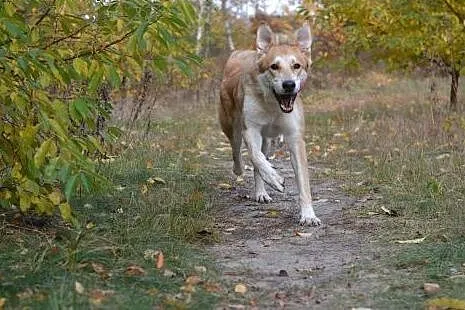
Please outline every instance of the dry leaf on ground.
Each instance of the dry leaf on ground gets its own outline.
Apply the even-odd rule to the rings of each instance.
[[[196,285],[203,281],[202,280],[199,276],[195,275],[194,275],[187,277],[185,281],[186,284],[191,285]]]
[[[75,290],[77,293],[82,295],[83,293],[84,295],[85,289],[81,283],[77,281],[75,283]]]
[[[204,289],[208,292],[215,292],[213,293],[221,292],[222,290],[221,286],[217,283],[212,282],[208,282],[204,284]]]
[[[195,266],[194,269],[196,272],[201,273],[205,273],[207,272],[207,268],[204,266]]]
[[[168,269],[165,269],[163,272],[163,276],[168,277],[174,277],[176,274],[172,271]]]
[[[240,284],[235,285],[235,287],[234,291],[237,293],[241,294],[245,294],[247,291],[247,286],[244,284],[240,283]]]
[[[426,237],[424,237],[420,238],[407,240],[396,240],[395,242],[399,244],[416,244],[420,243],[424,241]]]
[[[185,281],[185,286],[183,286],[182,285],[181,290],[186,293],[191,293],[195,291],[195,286],[200,283],[202,282],[202,280],[199,276],[195,275],[191,275],[193,276],[189,276]]]
[[[100,305],[104,300],[111,296],[115,294],[115,291],[111,290],[107,290],[95,289],[89,293],[89,300],[92,304],[96,305]]]
[[[394,216],[394,217],[399,215],[397,211],[393,210],[390,210],[383,206],[381,206],[381,208],[385,214],[389,215],[390,216]]]
[[[440,287],[439,284],[435,283],[424,283],[423,288],[425,292],[425,293],[430,294],[434,294],[440,291]]]
[[[107,279],[111,276],[110,275],[107,269],[103,264],[94,262],[91,262],[91,265],[95,273],[96,273],[103,279]]]
[[[3,309],[6,302],[6,298],[0,298],[0,310],[2,310]]]
[[[157,254],[156,264],[156,268],[159,269],[163,268],[164,264],[164,256],[163,252],[159,251],[158,256]]]
[[[151,288],[146,290],[147,295],[152,296],[152,297],[158,294],[159,293],[159,289],[155,288]]]
[[[146,271],[140,266],[136,265],[131,265],[127,267],[125,274],[131,276],[142,276],[146,275]]]
[[[159,177],[149,177],[151,178],[147,179],[147,183],[152,184],[158,183],[159,184],[166,184],[166,181],[163,179]]]
[[[311,237],[313,233],[310,233],[300,232],[296,230],[294,230],[295,237],[296,236],[297,236],[305,238]]]
[[[148,189],[147,184],[146,186],[145,184],[141,186],[141,190],[140,190],[143,195],[145,195],[148,191]]]
[[[465,310],[465,300],[462,300],[450,298],[438,298],[430,300],[429,300],[426,305],[426,310]]]
[[[232,186],[230,184],[226,183],[220,183],[217,185],[219,189],[228,189],[228,190],[232,188]]]

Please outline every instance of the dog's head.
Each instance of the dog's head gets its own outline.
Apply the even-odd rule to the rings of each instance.
[[[277,100],[282,111],[286,113],[292,112],[294,106],[294,102],[297,96],[302,89],[308,76],[308,71],[311,64],[311,50],[312,38],[310,28],[308,24],[306,24],[296,32],[296,42],[289,44],[277,44],[275,36],[268,25],[262,24],[257,31],[256,45],[258,58],[259,78],[262,84],[268,92],[272,92]]]

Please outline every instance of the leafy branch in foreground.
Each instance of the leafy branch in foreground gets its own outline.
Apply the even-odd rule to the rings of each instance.
[[[148,66],[159,71],[166,70],[166,62],[150,61],[155,55],[157,59],[167,59],[171,54],[182,55],[189,27],[194,21],[194,11],[188,0],[156,1],[145,0],[108,2],[68,0],[62,1],[17,0],[0,2],[0,207],[7,208],[16,207],[25,212],[32,209],[39,213],[52,214],[57,207],[65,220],[72,220],[69,200],[77,188],[89,191],[107,182],[97,171],[96,160],[106,153],[102,141],[110,141],[116,137],[118,129],[109,127],[102,133],[97,119],[107,118],[111,110],[106,101],[101,98],[101,89],[107,85],[119,87],[122,75],[136,77]]]

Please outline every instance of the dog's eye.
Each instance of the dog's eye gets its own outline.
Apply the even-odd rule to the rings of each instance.
[[[293,66],[294,70],[295,68],[296,70],[301,68],[301,65],[297,63],[296,62]]]
[[[273,70],[278,70],[279,68],[278,64],[275,63],[273,64],[269,67]]]

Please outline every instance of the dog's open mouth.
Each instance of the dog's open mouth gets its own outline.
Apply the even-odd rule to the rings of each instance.
[[[279,103],[281,110],[285,113],[289,113],[293,111],[293,107],[297,94],[278,94],[273,90],[275,96]]]

